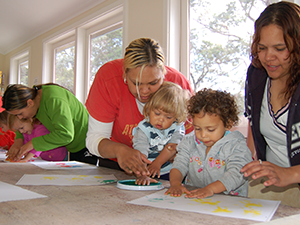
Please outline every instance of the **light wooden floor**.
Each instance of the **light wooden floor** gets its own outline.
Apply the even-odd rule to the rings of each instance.
[[[154,191],[131,191],[118,189],[115,183],[101,186],[20,186],[23,188],[41,194],[48,196],[48,198],[4,202],[0,203],[0,224],[18,224],[31,225],[36,224],[40,225],[49,224],[70,225],[85,224],[89,225],[98,224],[116,224],[120,225],[129,224],[145,225],[150,224],[162,224],[166,225],[171,224],[198,224],[196,225],[207,224],[211,225],[218,224],[238,225],[251,224],[255,224],[254,221],[214,216],[196,213],[184,212],[179,211],[127,204],[127,202],[152,193]],[[114,174],[119,179],[127,179],[134,178],[128,176],[122,172],[105,168],[94,169],[60,170],[45,170],[30,164],[16,164],[0,163],[0,181],[15,185],[18,180],[25,174],[70,174],[91,175]],[[300,209],[284,205],[280,205],[273,218],[275,220],[293,215],[300,214]],[[163,181],[164,186],[169,186],[169,181]],[[281,221],[281,225],[285,223]]]

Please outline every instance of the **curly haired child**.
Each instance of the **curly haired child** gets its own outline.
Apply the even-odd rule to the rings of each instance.
[[[248,182],[240,172],[241,168],[252,160],[251,153],[246,144],[244,136],[238,131],[229,131],[238,121],[238,114],[237,105],[233,96],[226,92],[209,89],[203,89],[190,98],[188,105],[188,112],[193,119],[194,132],[186,136],[177,147],[177,154],[170,172],[170,188],[164,193],[173,196],[181,196],[184,192],[188,198],[204,198],[219,193],[229,194],[243,196],[247,196],[248,188]],[[186,175],[185,184],[199,188],[189,192],[181,182]]]
[[[186,121],[187,115],[186,105],[189,94],[178,85],[171,82],[164,82],[157,92],[156,92],[146,104],[143,111],[145,119],[140,122],[137,127],[134,128],[133,133],[133,148],[138,150],[147,157],[154,159],[151,164],[148,165],[148,169],[150,173],[150,177],[144,176],[138,177],[135,182],[140,185],[150,184],[151,181],[155,182],[156,181],[149,178],[159,177],[160,177],[161,168],[168,166],[170,159],[176,155],[176,146],[181,141],[185,134],[184,122]]]

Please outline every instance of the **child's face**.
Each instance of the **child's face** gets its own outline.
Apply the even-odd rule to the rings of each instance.
[[[2,131],[7,132],[9,130],[8,125],[0,123],[0,128],[1,126]]]
[[[210,114],[201,112],[200,113],[195,115],[193,118],[193,124],[195,132],[197,139],[201,141],[206,146],[210,148],[211,147],[219,140],[223,137],[226,131],[226,129],[223,122],[218,115],[214,114]]]
[[[154,109],[150,111],[149,117],[149,121],[153,127],[158,128],[156,129],[163,130],[169,128],[173,123],[176,119],[173,115],[165,112],[159,109]]]
[[[32,133],[33,127],[31,123],[32,122],[27,121],[29,122],[25,122],[18,120],[16,120],[14,124],[14,129],[19,131],[19,132],[23,134],[26,133],[24,134],[28,134],[30,135]]]

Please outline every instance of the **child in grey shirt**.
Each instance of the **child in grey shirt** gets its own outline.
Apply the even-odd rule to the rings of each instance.
[[[226,92],[203,89],[190,98],[188,107],[188,111],[193,120],[194,132],[186,136],[177,147],[178,152],[174,161],[170,174],[170,187],[165,193],[174,196],[180,196],[186,192],[186,197],[193,198],[204,198],[217,193],[222,193],[243,196],[247,196],[248,188],[248,182],[240,171],[243,166],[252,161],[251,151],[248,148],[244,136],[238,131],[229,131],[238,121],[238,112],[236,103],[233,96]],[[185,183],[199,188],[189,192],[181,183],[186,175]]]

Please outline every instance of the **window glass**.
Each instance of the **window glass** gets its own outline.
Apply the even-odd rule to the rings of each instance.
[[[122,58],[122,39],[123,31],[122,27],[112,31],[104,34],[97,34],[91,35],[90,58],[90,78],[89,83],[91,87],[91,85],[95,77],[95,75],[100,67],[107,62],[115,59]]]
[[[240,119],[245,119],[242,115],[244,111],[244,85],[246,77],[246,73],[247,69],[250,64],[250,46],[254,29],[254,23],[260,14],[270,2],[266,0],[190,0],[190,81],[195,91],[205,88],[209,88],[228,91],[235,96],[241,113]],[[243,123],[248,121],[240,121]]]
[[[74,42],[68,44],[61,47],[55,49],[55,68],[54,73],[55,75],[54,82],[68,89],[74,93],[74,81],[75,61],[75,47]]]
[[[19,64],[19,72],[20,84],[22,84],[28,86],[28,61],[26,61]]]

